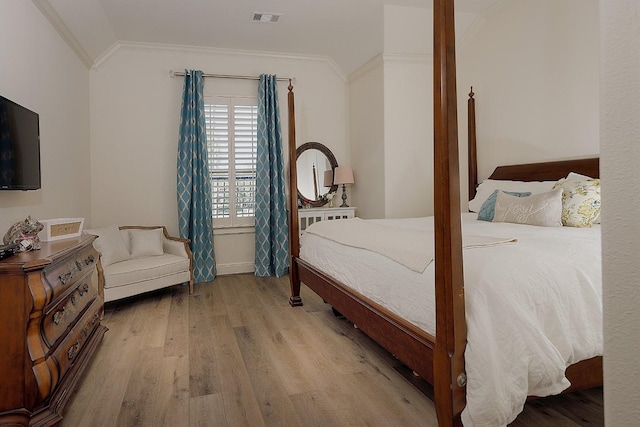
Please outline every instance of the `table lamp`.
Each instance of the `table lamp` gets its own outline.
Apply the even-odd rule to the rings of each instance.
[[[340,207],[349,207],[347,203],[346,184],[354,184],[354,178],[352,169],[349,167],[336,167],[334,172],[334,176],[333,183],[338,185],[342,184],[342,198],[343,202]]]

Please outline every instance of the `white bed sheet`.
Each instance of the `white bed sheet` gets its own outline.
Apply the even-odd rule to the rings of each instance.
[[[468,340],[465,356],[467,376],[467,405],[463,413],[464,426],[501,426],[510,423],[522,411],[527,395],[545,396],[559,393],[570,385],[563,374],[568,365],[602,354],[602,311],[600,233],[599,225],[590,229],[565,227],[538,227],[526,225],[477,221],[474,213],[462,215],[463,234],[518,238],[518,243],[502,246],[464,249],[465,294]],[[344,246],[310,233],[304,233],[301,240],[300,257],[333,277],[431,334],[435,334],[434,264],[429,265],[421,275],[384,256],[367,250]],[[396,220],[374,220],[388,225],[433,231],[433,217]]]

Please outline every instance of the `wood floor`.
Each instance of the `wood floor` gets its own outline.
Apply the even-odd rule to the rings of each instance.
[[[402,365],[347,321],[334,316],[329,306],[305,287],[302,291],[304,307],[292,308],[288,305],[288,278],[257,278],[252,275],[219,276],[214,282],[196,285],[194,295],[189,296],[187,287],[179,286],[106,305],[103,323],[109,330],[65,411],[63,427],[94,426],[437,426],[434,404],[420,389],[426,385],[420,382],[414,386],[407,379],[416,382]],[[603,426],[602,389],[528,402],[524,411],[512,426]]]

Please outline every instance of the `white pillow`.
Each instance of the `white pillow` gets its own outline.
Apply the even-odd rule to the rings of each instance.
[[[119,228],[113,225],[97,229],[85,229],[84,233],[95,235],[99,237],[93,243],[95,249],[101,253],[101,262],[103,267],[106,267],[114,263],[126,260],[130,258],[130,255],[121,236]]]
[[[566,179],[569,180],[578,180],[593,179],[595,178],[591,177],[581,174],[573,172],[571,172],[567,175]],[[595,224],[600,224],[601,222],[601,212],[599,212],[597,216],[593,221],[592,223]]]
[[[594,179],[594,178],[589,176],[573,172],[571,172],[567,175],[566,179],[573,179],[577,180],[588,179]]]
[[[128,252],[131,254],[131,247],[129,231],[128,229],[122,229],[120,230],[121,236],[124,242]]]
[[[149,230],[135,229],[130,229],[129,231],[131,246],[131,257],[136,258],[152,256],[158,256],[163,255],[163,232],[162,228],[157,228]]]
[[[477,187],[476,196],[469,203],[469,211],[478,213],[483,204],[494,191],[497,190],[522,193],[527,192],[532,194],[536,194],[550,191],[556,182],[557,181],[532,181],[528,182],[524,181],[496,180],[490,179],[486,179]]]
[[[503,222],[551,227],[554,226],[562,226],[562,189],[558,188],[548,192],[535,194],[525,197],[512,196],[504,192],[498,192],[496,200],[493,222]]]

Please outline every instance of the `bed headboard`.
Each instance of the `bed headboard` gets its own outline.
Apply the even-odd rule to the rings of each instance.
[[[599,158],[587,158],[585,159],[579,159],[538,163],[504,166],[500,166],[496,168],[489,178],[499,180],[541,181],[557,180],[561,178],[566,177],[569,172],[574,172],[594,178],[599,178]]]

